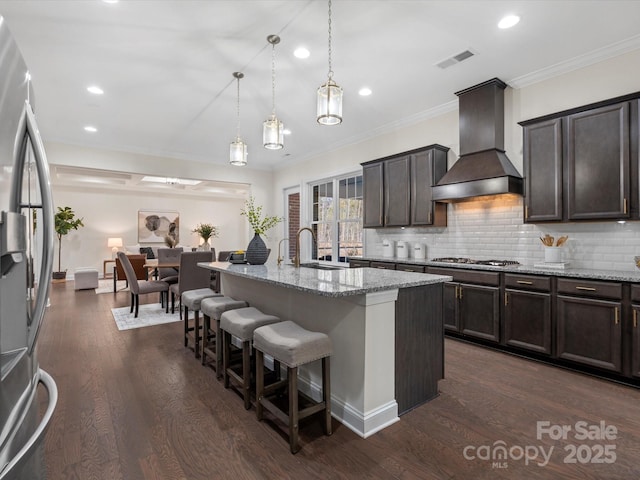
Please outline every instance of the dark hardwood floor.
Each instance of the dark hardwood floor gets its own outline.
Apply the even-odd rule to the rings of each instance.
[[[301,428],[301,453],[290,455],[287,441],[267,422],[259,423],[233,390],[225,390],[211,369],[202,366],[183,345],[181,323],[176,323],[118,332],[109,309],[128,303],[128,292],[96,295],[92,290],[74,292],[72,282],[52,285],[51,302],[39,340],[39,359],[42,367],[55,377],[59,390],[59,403],[46,437],[45,456],[49,479],[128,479],[364,479],[559,479],[604,480],[640,478],[640,391],[630,388],[452,340],[446,340],[446,379],[440,382],[440,397],[402,416],[399,422],[364,440],[334,420],[334,435],[324,437],[319,422],[312,421]],[[575,440],[575,424],[581,421],[593,426],[604,422],[617,428],[615,440]],[[536,437],[537,421],[572,426],[566,440]],[[553,448],[548,464],[539,467],[542,456],[527,463],[519,456],[524,449],[540,451],[541,446],[547,453]],[[507,460],[467,459],[470,455],[481,456],[499,446],[508,448]],[[155,295],[141,298],[141,303],[156,301]],[[615,453],[614,463],[591,463],[610,458]],[[576,457],[570,457],[570,444],[576,445]],[[578,463],[564,462],[577,457]]]

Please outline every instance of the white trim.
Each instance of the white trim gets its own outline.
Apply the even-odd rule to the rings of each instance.
[[[398,406],[395,400],[389,402],[369,412],[361,412],[357,410],[351,405],[331,395],[331,412],[333,417],[362,438],[366,438],[370,436],[400,420],[398,413]],[[322,397],[321,386],[304,378],[299,377],[298,388],[303,392],[318,402]]]

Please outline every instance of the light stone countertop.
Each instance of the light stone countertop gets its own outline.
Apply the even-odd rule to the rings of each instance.
[[[452,277],[448,276],[367,268],[342,268],[335,270],[324,270],[305,267],[295,268],[292,264],[277,265],[268,263],[263,265],[233,264],[226,262],[200,262],[197,266],[228,274],[252,279],[292,289],[324,296],[335,297],[359,295],[381,291],[420,286],[451,281]]]
[[[479,270],[521,274],[525,274],[548,275],[561,277],[628,282],[636,282],[640,283],[640,268],[633,271],[585,269],[573,268],[569,265],[564,269],[544,267],[536,267],[526,264],[507,266],[496,266],[462,263],[457,264],[455,263],[435,262],[428,260],[421,260],[410,258],[384,257],[374,256],[365,256],[363,257],[351,257],[355,260],[364,260],[427,266],[435,267],[454,268]]]

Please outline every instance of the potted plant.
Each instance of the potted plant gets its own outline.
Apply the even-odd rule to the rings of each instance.
[[[211,247],[209,243],[209,240],[212,236],[213,238],[218,237],[219,234],[218,227],[208,223],[199,223],[192,231],[193,233],[197,233],[204,241],[200,248],[205,251],[209,251]]]
[[[282,217],[265,215],[262,214],[262,206],[256,206],[254,197],[252,195],[245,203],[245,208],[241,210],[241,215],[246,216],[254,232],[254,237],[250,242],[246,250],[245,258],[248,263],[258,265],[264,264],[269,256],[269,252],[265,244],[260,235],[264,234],[266,237],[266,232],[284,219]]]
[[[57,207],[57,211],[54,217],[54,227],[58,240],[58,270],[52,273],[54,279],[64,279],[66,276],[66,271],[61,271],[61,253],[62,237],[68,234],[72,230],[76,230],[80,227],[84,226],[81,219],[76,218],[75,213],[69,206],[66,207]]]

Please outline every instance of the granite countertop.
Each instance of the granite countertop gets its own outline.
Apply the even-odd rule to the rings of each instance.
[[[532,274],[596,280],[603,280],[629,282],[636,282],[640,283],[640,270],[633,271],[611,270],[586,269],[566,267],[562,269],[558,268],[544,267],[534,267],[533,264],[525,264],[506,266],[495,266],[464,263],[454,263],[438,262],[408,258],[367,256],[354,258],[360,260],[377,261],[438,267],[468,269],[521,274]]]
[[[233,275],[247,278],[301,291],[324,296],[336,297],[358,295],[381,291],[420,286],[451,281],[452,277],[448,276],[367,268],[362,269],[342,268],[331,270],[324,270],[305,267],[295,268],[291,263],[279,266],[269,263],[262,265],[234,264],[226,262],[200,262],[197,266]]]

